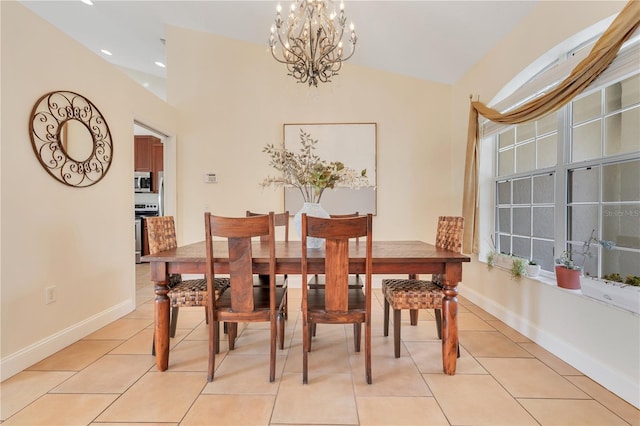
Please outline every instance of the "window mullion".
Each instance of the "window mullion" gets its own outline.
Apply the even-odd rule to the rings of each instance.
[[[570,103],[558,111],[558,135],[557,154],[555,190],[555,213],[554,232],[556,236],[554,247],[554,257],[559,257],[566,247],[567,235],[567,206],[568,196],[567,192],[568,184],[568,159],[570,151],[570,136],[569,121],[571,104]]]

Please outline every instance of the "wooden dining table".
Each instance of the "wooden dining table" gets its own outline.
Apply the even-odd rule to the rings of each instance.
[[[419,241],[374,241],[372,253],[373,274],[395,275],[402,274],[413,276],[420,274],[444,274],[444,298],[442,306],[442,318],[443,322],[442,347],[443,371],[449,375],[455,374],[458,349],[457,300],[457,287],[462,278],[462,262],[471,262],[468,256],[436,247],[431,244]],[[150,277],[155,286],[155,342],[156,364],[159,371],[167,371],[169,360],[169,331],[170,307],[167,284],[169,274],[204,274],[206,270],[205,242],[203,241],[142,257],[141,261],[150,263]],[[277,241],[276,246],[276,274],[301,274],[301,241]],[[350,257],[349,273],[365,273],[366,244],[362,243],[352,242],[349,249]],[[253,269],[256,274],[268,274],[269,251],[267,246],[257,241],[252,244]],[[229,274],[227,241],[213,241],[215,259],[214,270],[216,274]],[[308,249],[309,264],[308,274],[324,274],[324,248]]]

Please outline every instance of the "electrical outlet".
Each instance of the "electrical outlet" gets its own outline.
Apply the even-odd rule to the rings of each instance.
[[[206,173],[205,176],[205,183],[217,183],[217,175],[214,173]]]
[[[45,301],[47,305],[48,304],[55,302],[57,297],[57,290],[56,286],[50,286],[45,289],[46,293],[46,297]]]

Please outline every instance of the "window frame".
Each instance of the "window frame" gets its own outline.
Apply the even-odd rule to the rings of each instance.
[[[510,208],[510,241],[509,252],[513,251],[513,236],[518,236],[513,229],[513,210],[515,205],[513,197],[513,180],[529,178],[532,190],[535,177],[550,173],[554,175],[554,219],[553,258],[558,257],[570,244],[582,242],[568,240],[569,226],[569,208],[576,203],[570,203],[568,197],[569,174],[575,170],[586,167],[599,167],[601,171],[598,184],[598,202],[597,237],[601,238],[603,226],[603,218],[602,171],[606,166],[640,159],[640,150],[612,155],[606,155],[606,143],[605,124],[601,124],[600,156],[582,161],[572,162],[571,154],[573,125],[572,121],[573,103],[578,101],[599,91],[603,94],[600,100],[602,104],[600,119],[604,122],[607,116],[640,107],[640,102],[609,112],[604,107],[606,89],[619,82],[640,74],[640,70],[625,68],[629,58],[629,51],[640,51],[640,36],[636,35],[623,49],[622,71],[614,69],[615,77],[599,78],[586,90],[562,108],[555,112],[557,120],[556,165],[537,169],[537,155],[534,165],[534,169],[521,172],[517,170],[517,148],[519,143],[516,129],[510,149],[514,149],[512,174],[498,175],[500,164],[499,155],[507,149],[499,146],[499,136],[517,126],[506,126],[486,121],[481,129],[493,133],[483,138],[483,144],[490,144],[492,153],[491,179],[492,189],[491,229],[490,233],[493,245],[491,250],[497,253],[501,252],[499,237],[505,235],[499,227],[499,209]],[[584,49],[590,43],[583,43],[546,67],[526,83],[523,87],[533,82],[541,87],[537,93],[541,93],[553,86],[545,77],[546,73],[558,73],[557,68],[564,60],[575,61],[575,57],[583,55],[591,49]],[[533,248],[534,232],[533,227],[535,206],[532,193],[530,201],[529,259],[535,258]],[[499,182],[512,181],[510,186],[511,196],[509,205],[500,203],[499,194]],[[602,274],[602,247],[592,247],[592,251],[597,250],[597,265],[595,269],[598,276]],[[537,153],[538,140],[542,133],[538,136],[536,124],[534,138]],[[546,272],[548,276],[553,275],[553,267],[547,264]],[[532,97],[528,95],[522,100],[512,104],[512,108]],[[631,251],[640,253],[640,249]]]

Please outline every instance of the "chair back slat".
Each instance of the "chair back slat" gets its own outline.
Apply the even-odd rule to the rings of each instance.
[[[250,238],[256,236],[269,236],[269,215],[264,215],[240,218],[231,218],[211,215],[211,232],[213,236],[228,238]]]
[[[349,218],[342,218],[338,219],[330,218],[322,218],[307,216],[307,237],[313,237],[330,239],[335,238],[352,238],[363,237],[367,235],[367,216],[361,216]]]
[[[252,312],[255,306],[254,302],[252,289],[253,285],[251,239],[249,238],[228,238],[229,256],[230,277],[231,285],[231,301],[232,309],[237,312]]]
[[[348,293],[349,243],[348,239],[326,239],[325,244],[325,267],[326,285],[325,300],[326,310],[330,312],[343,312],[348,310]]]

